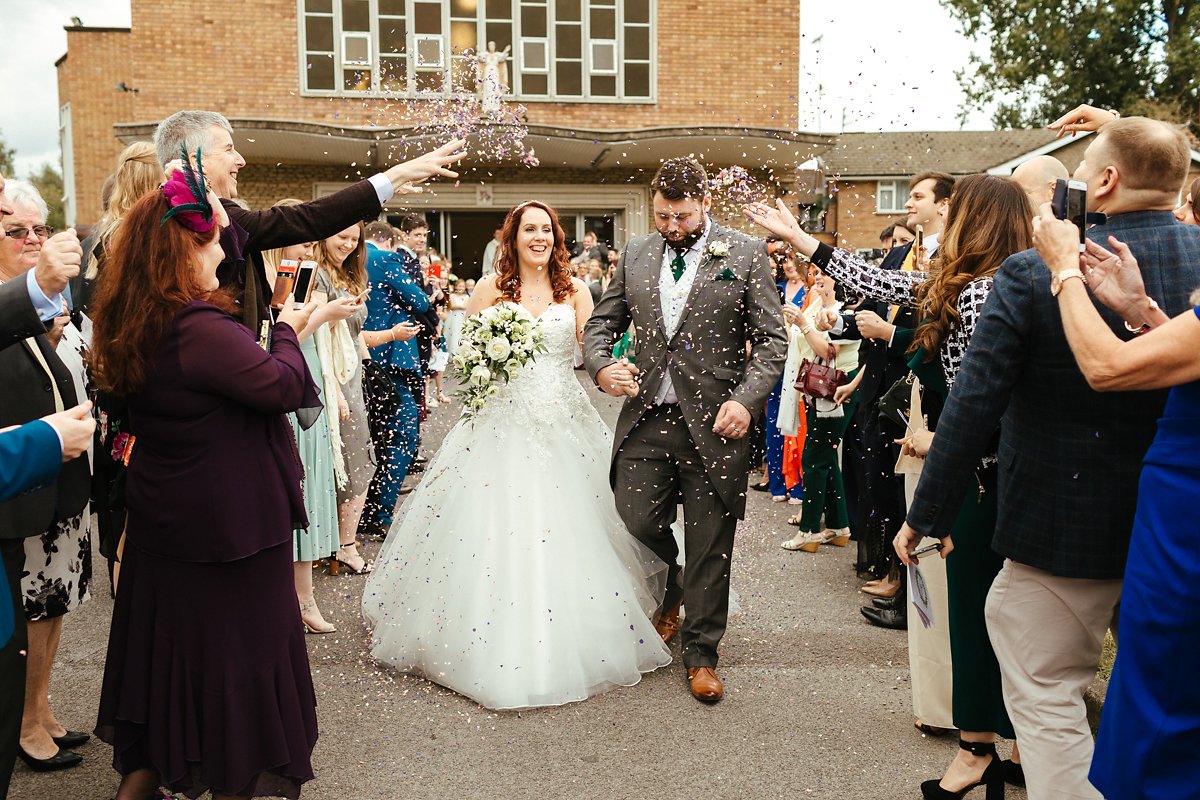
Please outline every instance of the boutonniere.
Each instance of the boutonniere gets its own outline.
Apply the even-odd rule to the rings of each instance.
[[[713,241],[708,244],[707,249],[708,254],[714,258],[723,258],[728,256],[730,252],[728,243],[723,241]]]

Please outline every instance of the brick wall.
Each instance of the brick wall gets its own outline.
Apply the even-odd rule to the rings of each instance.
[[[128,31],[67,29],[68,54],[58,65],[58,91],[60,104],[69,101],[71,106],[76,212],[76,219],[79,224],[97,222],[100,215],[100,188],[115,166],[116,158],[125,146],[113,134],[112,123],[119,119],[128,119],[133,112],[133,94],[119,91],[115,87],[119,81],[137,87],[132,77],[132,63],[129,50],[130,36]]]

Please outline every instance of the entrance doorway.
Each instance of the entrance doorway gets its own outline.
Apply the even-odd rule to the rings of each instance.
[[[494,228],[502,226],[507,211],[447,211],[446,231],[449,256],[453,262],[455,275],[460,278],[480,278],[482,273],[482,259],[487,244],[492,240]]]

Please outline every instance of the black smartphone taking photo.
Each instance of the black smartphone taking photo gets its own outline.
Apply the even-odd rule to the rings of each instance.
[[[316,261],[302,261],[298,267],[294,281],[292,293],[293,301],[293,308],[297,310],[302,309],[307,303],[312,290],[317,265]]]
[[[1052,212],[1056,218],[1069,220],[1077,226],[1080,238],[1079,249],[1081,253],[1085,251],[1087,215],[1087,185],[1084,181],[1061,179],[1057,179],[1052,200]]]

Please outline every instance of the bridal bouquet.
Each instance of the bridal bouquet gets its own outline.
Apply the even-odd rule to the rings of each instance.
[[[463,325],[460,345],[451,360],[463,383],[456,394],[463,404],[465,418],[470,419],[499,391],[501,381],[507,383],[526,364],[533,360],[537,354],[546,351],[541,328],[535,320],[512,303],[501,303],[469,318]]]

